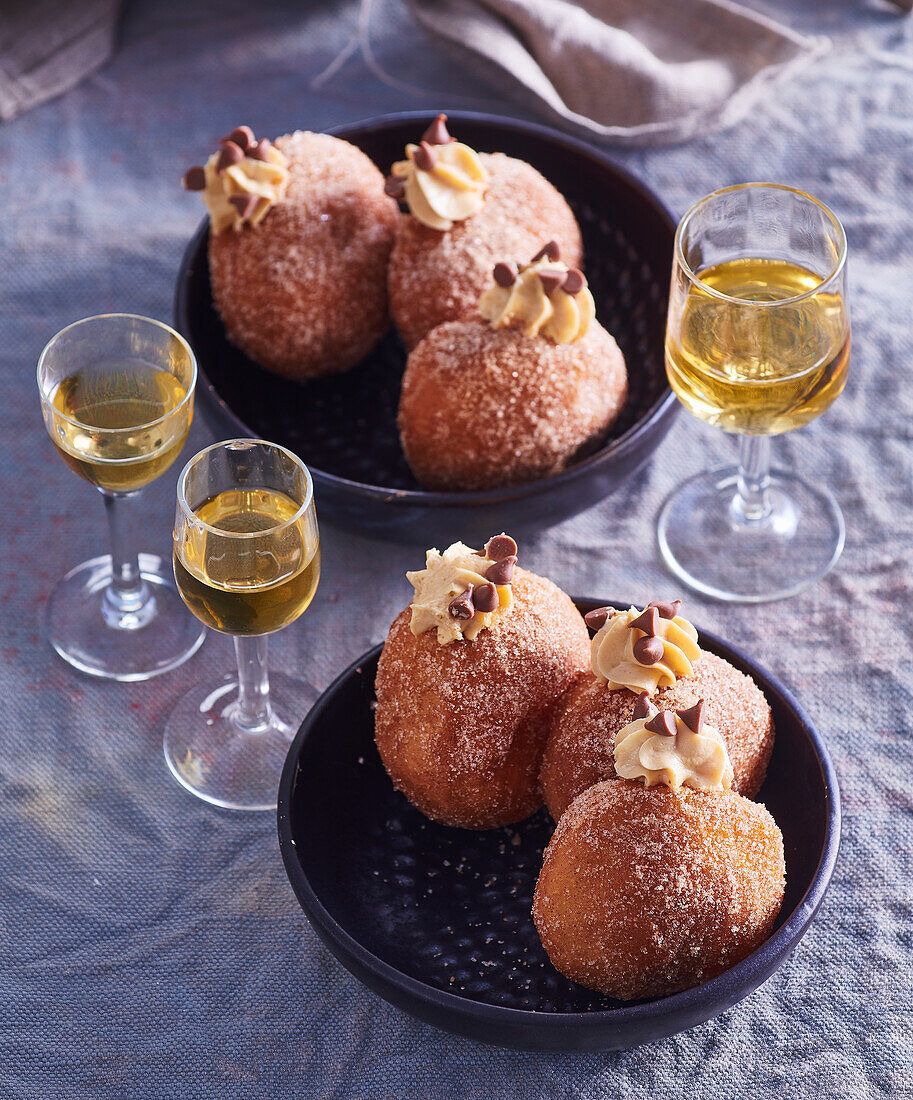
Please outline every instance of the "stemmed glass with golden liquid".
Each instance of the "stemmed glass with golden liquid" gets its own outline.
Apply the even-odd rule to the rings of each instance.
[[[179,334],[160,322],[135,315],[109,314],[77,321],[53,337],[40,356],[37,375],[45,426],[58,453],[72,470],[102,492],[109,525],[111,553],[86,562],[71,570],[52,591],[47,608],[47,629],[52,646],[70,663],[88,674],[125,681],[146,679],[178,666],[198,649],[206,634],[181,603],[169,570],[155,554],[136,554],[132,523],[122,502],[161,475],[175,461],[191,428],[197,367],[191,348]]]
[[[668,565],[686,584],[710,596],[733,601],[759,602],[791,596],[824,575],[838,559],[844,543],[844,521],[839,507],[827,488],[770,466],[770,437],[802,426],[823,413],[844,389],[850,354],[850,327],[845,291],[846,238],[840,222],[826,206],[799,190],[774,184],[752,183],[725,188],[702,199],[685,215],[676,233],[666,340],[666,367],[671,387],[687,409],[705,421],[740,436],[739,466],[708,470],[680,486],[666,502],[659,517],[659,546]]]
[[[217,805],[238,809],[275,809],[280,774],[291,738],[314,698],[307,684],[289,677],[273,675],[274,697],[267,669],[267,636],[294,622],[306,609],[315,595],[320,573],[319,538],[310,472],[291,451],[263,440],[238,439],[215,444],[192,458],[179,476],[174,534],[174,572],[179,591],[190,610],[205,625],[234,637],[238,675],[216,685],[197,686],[179,703],[166,725],[164,745],[166,760],[177,780],[198,796]]]

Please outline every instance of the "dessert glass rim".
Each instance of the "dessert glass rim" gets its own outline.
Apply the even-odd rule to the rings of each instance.
[[[93,434],[113,438],[143,430],[147,430],[172,418],[184,408],[188,402],[193,400],[198,376],[198,366],[196,357],[188,341],[173,327],[157,319],[134,313],[112,312],[93,315],[74,321],[57,332],[46,343],[39,357],[36,370],[37,382],[42,403],[50,404],[60,382],[48,390],[42,380],[42,370],[51,348],[59,338],[84,325],[99,321],[122,320],[138,321],[162,330],[177,341],[190,364],[191,370],[184,397],[172,408],[157,418],[134,425],[121,428],[107,428],[90,425],[55,408],[55,418],[81,429],[90,430]],[[130,459],[110,462],[112,466],[118,461],[134,461]]]
[[[241,437],[218,441],[204,448],[191,457],[183,467],[178,477],[176,491],[178,506],[196,530],[205,530],[224,538],[249,540],[271,536],[300,522],[313,503],[314,492],[312,475],[308,467],[298,455],[284,446],[261,438],[249,437]],[[256,532],[232,532],[212,526],[201,519],[187,500],[185,490],[186,479],[191,468],[211,452],[220,449],[242,449],[239,445],[243,445],[248,449],[257,445],[271,448],[285,454],[305,475],[307,490],[303,501],[292,516],[280,523]],[[268,486],[252,486],[263,489]]]
[[[675,231],[674,244],[674,262],[680,266],[690,282],[710,296],[726,302],[744,307],[761,309],[788,306],[818,295],[839,278],[845,266],[847,257],[847,240],[844,228],[839,218],[826,204],[800,188],[788,185],[762,181],[751,181],[726,186],[713,191],[696,201],[686,212]],[[756,188],[780,191],[805,199],[819,209],[829,221],[836,233],[838,251],[836,261],[829,273],[822,277],[814,287],[797,295],[775,300],[758,300],[734,297],[707,284],[690,264],[684,255],[683,238],[692,218],[706,205],[723,195]]]

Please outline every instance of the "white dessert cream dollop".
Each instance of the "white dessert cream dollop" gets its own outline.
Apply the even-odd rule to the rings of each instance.
[[[229,228],[237,231],[246,225],[258,226],[272,207],[284,198],[289,176],[287,157],[266,139],[257,141],[249,127],[241,126],[221,141],[219,150],[211,155],[204,166],[193,166],[184,174],[183,183],[186,190],[200,191],[209,211],[211,231],[216,235]]]
[[[435,628],[439,644],[448,644],[459,639],[474,640],[482,630],[491,628],[497,616],[506,612],[512,604],[511,582],[517,559],[515,541],[502,533],[489,540],[482,555],[460,541],[455,543],[442,552],[434,548],[427,550],[425,568],[405,574],[416,591],[411,606],[411,631],[415,636]]]
[[[605,617],[591,643],[591,665],[595,676],[611,690],[627,688],[637,693],[645,691],[652,696],[659,688],[671,686],[678,680],[691,674],[701,652],[697,642],[697,632],[693,625],[678,614],[680,601],[670,604],[654,602],[641,612],[632,607],[625,611],[601,609],[586,616],[588,625],[595,626],[604,611]]]
[[[405,202],[412,216],[423,225],[441,231],[449,231],[456,223],[464,221],[480,210],[484,202],[488,179],[478,154],[468,146],[453,139],[446,130],[446,115],[441,114],[426,130],[419,144],[407,144],[405,159],[394,163],[385,186],[386,193]]]
[[[618,732],[615,739],[614,753],[615,771],[619,778],[642,781],[646,787],[663,784],[673,788],[683,786],[705,791],[721,791],[730,789],[733,781],[733,770],[726,745],[719,731],[704,719],[704,700],[685,710],[660,712],[648,702],[645,693],[638,702],[634,720]]]
[[[519,265],[506,262],[497,263],[493,272],[495,285],[484,291],[478,302],[480,314],[493,328],[518,327],[528,337],[542,335],[557,344],[573,343],[585,335],[595,316],[594,301],[584,276],[579,269],[570,269],[560,260],[557,242],[549,241],[529,263]]]

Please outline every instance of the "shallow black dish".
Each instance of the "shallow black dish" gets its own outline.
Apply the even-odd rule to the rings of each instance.
[[[495,524],[518,533],[551,525],[599,502],[641,466],[667,433],[678,407],[665,378],[663,345],[674,223],[667,210],[642,184],[585,144],[544,127],[493,116],[452,113],[452,127],[459,137],[480,150],[504,152],[532,163],[565,194],[579,221],[584,239],[587,273],[602,324],[616,337],[628,365],[631,392],[628,404],[600,450],[561,474],[521,487],[473,493],[424,492],[405,463],[396,428],[396,412],[406,353],[392,331],[363,363],[349,372],[300,385],[280,379],[258,367],[229,342],[212,301],[207,258],[208,222],[204,222],[190,243],[181,263],[175,297],[175,324],[192,345],[199,363],[198,398],[207,423],[222,437],[259,435],[294,449],[312,470],[321,517],[366,534],[431,544],[486,537]],[[429,113],[389,115],[330,131],[362,148],[385,172],[427,123]]]
[[[289,751],[280,786],[278,805],[279,840],[287,872],[300,904],[318,935],[349,971],[380,996],[429,1024],[491,1044],[522,1049],[565,1051],[622,1049],[671,1035],[720,1014],[754,990],[783,963],[807,929],[824,897],[837,856],[840,828],[839,790],[827,749],[805,713],[781,684],[744,654],[702,630],[700,644],[754,677],[772,705],[777,735],[767,779],[760,795],[783,831],[787,866],[786,897],[772,937],[742,963],[699,987],[661,999],[626,1005],[577,985],[556,973],[540,945],[530,914],[532,895],[552,825],[546,810],[516,826],[481,833],[448,828],[427,820],[393,788],[373,744],[373,685],[379,646],[366,653],[328,688],[303,723]],[[582,613],[603,603],[589,599],[577,599]]]

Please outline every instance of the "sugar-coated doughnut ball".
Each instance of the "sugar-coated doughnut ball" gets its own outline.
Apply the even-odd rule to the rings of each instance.
[[[544,800],[556,822],[579,793],[603,780],[615,777],[614,750],[615,735],[632,720],[637,695],[626,688],[611,691],[590,672],[573,683],[562,702],[543,757],[541,782]],[[753,680],[717,655],[702,650],[700,658],[693,666],[693,673],[656,692],[651,701],[661,710],[685,709],[704,698],[707,721],[718,729],[726,743],[734,774],[733,790],[751,799],[756,796],[764,780],[774,741],[774,729],[769,703]]]
[[[300,131],[278,138],[274,145],[288,158],[289,181],[283,201],[277,203],[259,225],[209,235],[209,261],[214,299],[231,340],[260,365],[284,377],[301,380],[346,370],[364,358],[390,326],[386,284],[388,263],[399,215],[395,202],[383,193],[383,176],[371,160],[352,144],[327,134]]]
[[[580,231],[572,211],[559,191],[528,163],[499,153],[478,155],[489,179],[484,204],[478,212],[445,232],[427,227],[407,213],[399,224],[390,263],[389,288],[392,316],[408,350],[412,348],[432,329],[443,322],[476,317],[478,298],[490,283],[493,265],[501,260],[528,261],[547,239],[554,239],[561,248],[561,258],[570,267],[582,266],[583,252]]]
[[[440,644],[433,630],[413,635],[408,608],[394,620],[380,658],[377,673],[376,743],[385,766],[396,787],[427,816],[443,824],[473,829],[491,828],[522,820],[541,806],[538,777],[541,754],[559,696],[589,662],[589,638],[582,619],[569,597],[550,581],[518,568],[512,578],[513,606],[473,639]]]
[[[518,327],[495,328],[480,320],[443,323],[427,335],[409,356],[399,406],[398,423],[405,456],[418,480],[431,490],[478,490],[524,483],[556,473],[598,446],[623,407],[627,394],[627,376],[623,357],[612,336],[595,321],[581,339],[558,345],[542,335],[526,336]]]
[[[582,794],[565,811],[548,846],[534,896],[533,915],[542,943],[556,969],[576,982],[624,1001],[658,997],[698,985],[736,964],[762,944],[770,934],[783,901],[785,868],[782,834],[767,809],[732,792],[699,791],[661,786],[648,788],[628,780],[603,781]]]

